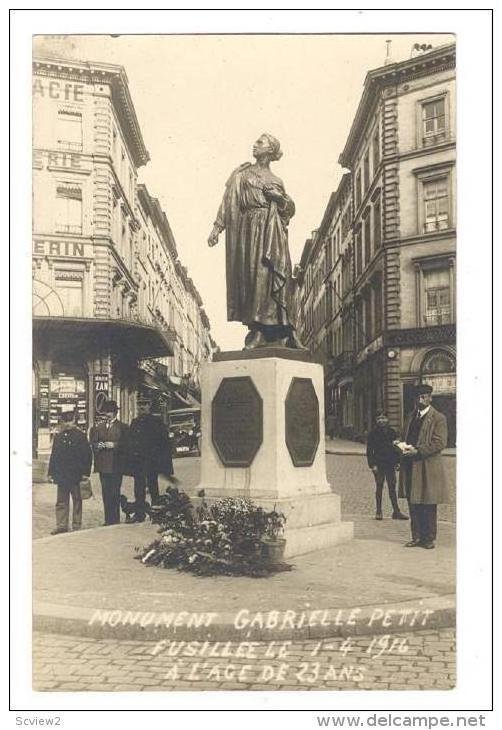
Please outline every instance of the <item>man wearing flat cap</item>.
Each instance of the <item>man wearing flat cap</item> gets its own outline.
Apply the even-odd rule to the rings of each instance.
[[[367,463],[374,475],[376,490],[376,520],[383,520],[382,507],[382,501],[384,482],[386,481],[393,510],[392,518],[396,520],[407,520],[407,516],[401,512],[396,494],[396,470],[399,466],[399,454],[394,445],[397,435],[394,429],[390,427],[388,418],[385,412],[379,410],[376,415],[376,426],[369,432],[367,440]]]
[[[94,454],[94,471],[99,473],[101,482],[104,511],[104,525],[106,526],[120,523],[120,494],[124,470],[124,461],[128,426],[117,419],[118,407],[116,401],[108,399],[103,406],[102,412],[105,420],[92,428],[90,434],[90,439]]]
[[[415,387],[415,409],[406,417],[403,432],[403,439],[407,446],[402,453],[402,466],[400,473],[399,496],[408,498],[411,529],[411,540],[406,543],[406,547],[422,547],[428,549],[434,548],[437,532],[437,505],[449,501],[448,491],[441,453],[447,444],[447,424],[446,417],[432,406],[432,386],[425,384],[421,384]]]

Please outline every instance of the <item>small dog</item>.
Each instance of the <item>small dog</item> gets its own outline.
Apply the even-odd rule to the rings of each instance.
[[[122,494],[120,497],[120,505],[122,510],[126,516],[125,523],[131,523],[139,520],[136,519],[136,513],[137,509],[136,502],[129,502],[126,496]],[[151,518],[151,508],[150,504],[146,501],[144,508],[144,512]]]

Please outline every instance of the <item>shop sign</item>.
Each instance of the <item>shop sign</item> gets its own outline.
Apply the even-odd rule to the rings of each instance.
[[[109,399],[110,385],[110,375],[102,373],[94,374],[94,395],[95,409],[97,413],[102,413],[104,404]]]
[[[61,82],[54,79],[44,83],[40,78],[34,78],[32,90],[34,96],[38,95],[42,97],[48,97],[56,100],[67,101],[74,101],[79,102],[83,101],[85,85],[68,82]]]
[[[439,374],[433,375],[422,376],[422,382],[429,385],[433,388],[433,395],[454,395],[456,392],[456,374]]]
[[[62,374],[50,380],[50,405],[49,422],[51,426],[55,426],[59,419],[59,414],[66,411],[75,411],[78,415],[78,421],[79,425],[84,424],[86,419],[86,387],[85,380],[75,378],[75,377]]]
[[[44,428],[49,426],[50,395],[50,380],[47,378],[42,378],[39,383],[39,426]]]
[[[49,169],[54,168],[66,168],[70,170],[82,170],[82,155],[78,153],[58,151],[49,151],[37,149],[33,151],[32,163],[34,168],[39,169],[46,167]]]
[[[35,254],[47,256],[56,256],[85,257],[86,251],[86,247],[84,243],[63,241],[44,241],[36,240],[33,245],[33,253]]]

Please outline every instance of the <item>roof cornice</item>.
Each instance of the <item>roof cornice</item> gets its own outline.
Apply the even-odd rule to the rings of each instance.
[[[339,157],[339,164],[346,168],[351,169],[354,154],[365,126],[379,98],[381,91],[387,87],[449,69],[455,68],[456,54],[456,43],[441,46],[426,53],[404,61],[390,64],[369,71],[364,82],[363,92],[343,151]]]
[[[151,196],[145,184],[142,183],[138,185],[138,195],[141,202],[145,208],[161,234],[169,252],[175,261],[178,256],[175,240],[166,215],[162,208],[158,199]]]
[[[336,191],[331,194],[320,225],[318,229],[318,235],[321,240],[325,235],[330,226],[334,214],[343,196],[350,184],[351,173],[349,172],[344,174],[340,182]]]
[[[34,73],[73,81],[96,84],[103,83],[110,85],[112,94],[112,101],[116,110],[118,119],[127,142],[134,164],[138,167],[144,165],[149,161],[150,157],[145,145],[128,86],[128,79],[124,68],[120,65],[78,61],[50,56],[37,55],[33,60],[33,69]]]

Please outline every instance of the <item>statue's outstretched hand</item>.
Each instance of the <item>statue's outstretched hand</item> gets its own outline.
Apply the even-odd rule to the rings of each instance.
[[[215,246],[218,242],[219,235],[219,231],[215,226],[211,232],[208,238],[208,246],[211,247]]]

